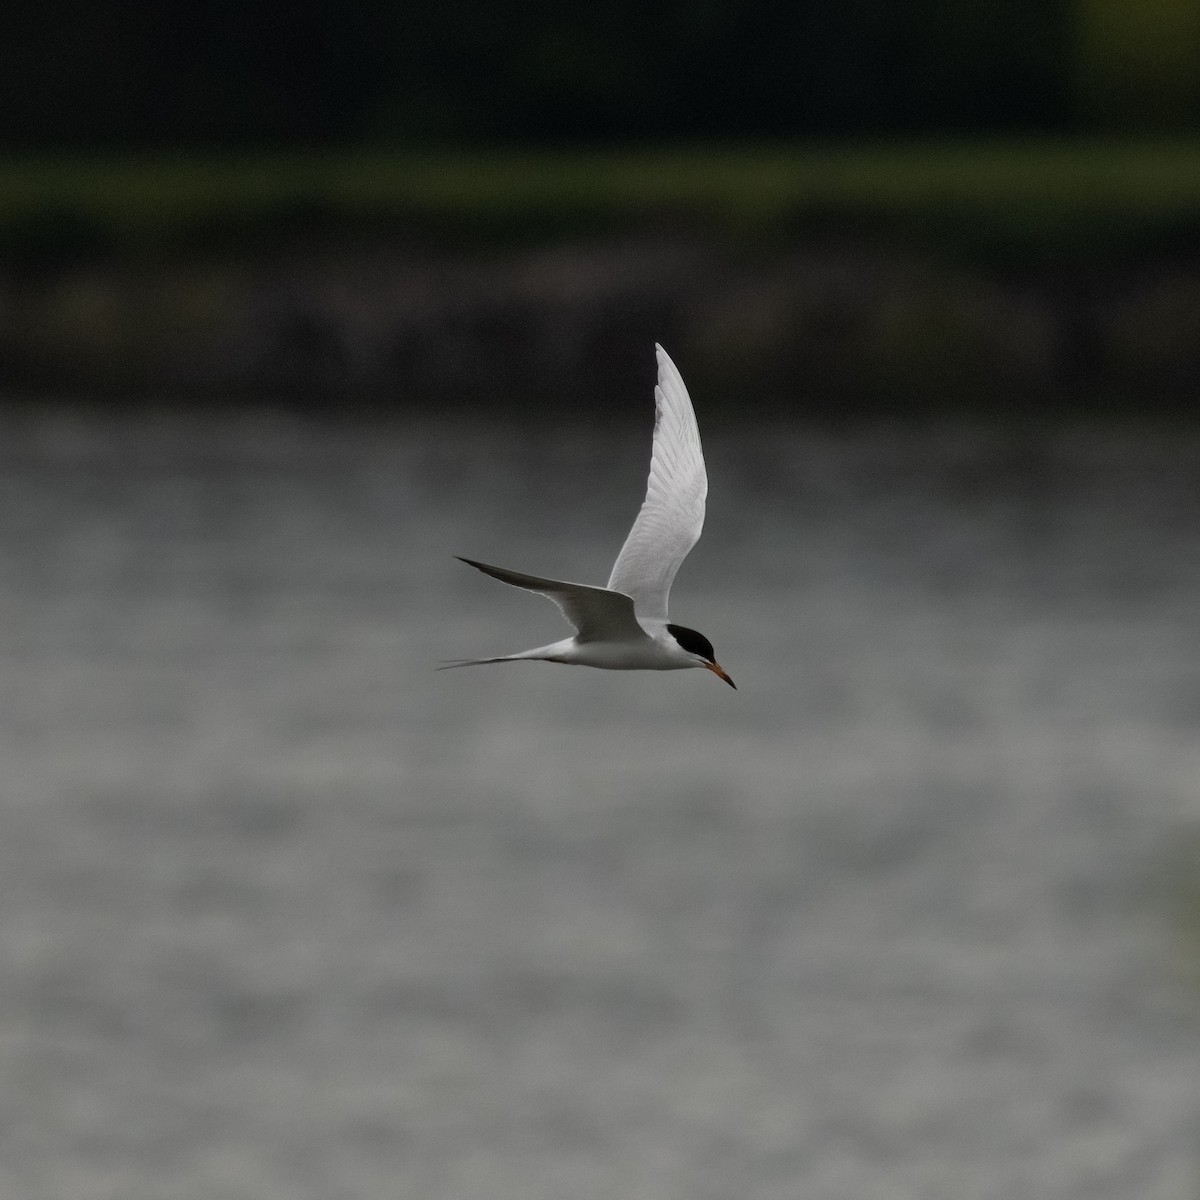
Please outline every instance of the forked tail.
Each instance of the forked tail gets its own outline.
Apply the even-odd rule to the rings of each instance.
[[[524,659],[526,655],[516,654],[518,655],[501,656],[479,659],[443,660],[436,669],[441,670],[477,665],[483,665],[492,663],[518,661]]]

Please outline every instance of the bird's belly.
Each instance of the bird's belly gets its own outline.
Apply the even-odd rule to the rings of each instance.
[[[594,642],[576,643],[568,654],[564,654],[560,661],[603,669],[620,670],[666,670],[681,669],[692,664],[674,659],[654,640],[648,639],[644,642],[616,643]]]

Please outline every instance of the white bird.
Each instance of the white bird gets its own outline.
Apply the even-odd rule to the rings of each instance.
[[[668,594],[679,567],[700,536],[705,513],[707,478],[693,406],[681,376],[663,347],[656,345],[658,370],[652,454],[646,496],[604,588],[532,576],[466,559],[459,560],[502,582],[543,595],[554,602],[577,631],[574,636],[519,653],[491,658],[449,661],[442,668],[529,660],[588,666],[614,670],[672,670],[704,667],[733,687],[737,686],[715,659],[713,647],[704,634],[668,621]]]

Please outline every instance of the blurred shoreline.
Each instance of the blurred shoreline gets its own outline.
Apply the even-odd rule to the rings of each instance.
[[[708,388],[707,411],[737,416],[748,393],[759,411],[789,417],[927,412],[999,417],[1061,411],[1189,418],[1200,375],[1200,142],[1189,140],[1015,140],[667,147],[632,150],[282,153],[0,160],[0,390],[32,396],[69,393],[164,404],[261,399],[324,411],[366,406],[377,411],[554,412],[568,398],[601,415],[627,389],[643,389],[648,343],[662,340]]]
[[[317,409],[363,406],[386,411],[548,410],[570,400],[603,409],[643,385],[649,344],[661,340],[705,383],[711,412],[753,393],[760,413],[782,416],[937,413],[1003,417],[1044,412],[1154,414],[1189,420],[1200,379],[1200,260],[1145,256],[1133,262],[998,269],[946,261],[927,251],[844,238],[806,238],[765,246],[680,231],[575,238],[542,245],[458,251],[421,249],[392,238],[341,244],[329,240],[235,258],[82,261],[46,270],[0,272],[0,388],[29,397],[74,392],[109,401],[167,395],[180,404],[252,397]]]

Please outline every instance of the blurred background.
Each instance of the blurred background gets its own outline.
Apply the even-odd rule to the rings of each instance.
[[[1196,1200],[1200,1111],[1200,633],[1200,0],[788,5],[617,3],[178,4],[151,11],[53,0],[9,15],[0,49],[0,1044],[0,1193],[35,1200],[711,1198]],[[688,380],[705,440],[712,489],[706,534],[678,578],[671,616],[708,634],[739,692],[693,672],[636,675],[524,665],[435,674],[438,658],[510,652],[557,637],[553,608],[461,568],[454,553],[560,577],[603,581],[641,498],[649,452],[655,340],[665,343]]]

